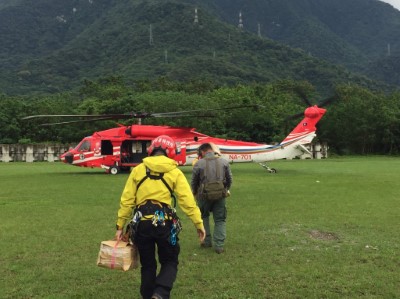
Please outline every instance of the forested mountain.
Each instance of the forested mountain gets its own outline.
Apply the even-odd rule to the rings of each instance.
[[[28,94],[34,92],[58,92],[77,88],[85,78],[94,79],[117,74],[129,80],[153,79],[162,76],[181,81],[204,79],[223,85],[227,84],[259,82],[272,82],[278,79],[308,80],[323,94],[328,94],[337,83],[349,82],[372,88],[384,90],[388,88],[384,83],[399,84],[399,70],[393,67],[398,61],[398,53],[400,30],[400,13],[384,3],[373,0],[257,0],[253,1],[235,0],[171,1],[113,0],[24,0],[14,1],[0,0],[0,92],[7,94]],[[238,28],[238,12],[243,15],[243,29]],[[194,22],[194,7],[198,7],[198,23]],[[392,56],[386,56],[389,43]]]
[[[374,0],[337,0],[333,1],[319,0],[287,0],[283,1],[263,0],[246,1],[242,0],[215,0],[206,2],[208,7],[213,10],[225,21],[237,25],[239,20],[238,13],[242,12],[243,26],[247,30],[257,33],[259,23],[261,35],[282,42],[296,48],[300,48],[309,53],[335,63],[343,64],[356,70],[362,69],[377,58],[381,59],[389,55],[399,56],[400,52],[400,12],[388,4]],[[191,0],[192,3],[203,2]]]

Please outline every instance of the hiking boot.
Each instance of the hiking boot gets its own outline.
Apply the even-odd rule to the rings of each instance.
[[[220,247],[219,247],[215,249],[215,252],[218,254],[220,254],[224,252],[224,248]]]

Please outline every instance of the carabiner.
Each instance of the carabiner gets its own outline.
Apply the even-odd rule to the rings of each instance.
[[[152,219],[152,226],[153,224],[156,228],[158,226],[159,218],[159,211],[155,211],[154,215]]]

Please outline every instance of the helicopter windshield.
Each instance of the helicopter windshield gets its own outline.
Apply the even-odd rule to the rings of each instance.
[[[91,146],[91,142],[89,140],[85,140],[79,144],[76,149],[78,150],[76,151],[89,151]]]

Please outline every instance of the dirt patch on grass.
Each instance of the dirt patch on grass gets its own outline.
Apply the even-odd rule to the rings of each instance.
[[[339,240],[339,238],[335,233],[329,232],[325,232],[317,230],[313,230],[309,232],[309,236],[314,239],[323,240]]]

